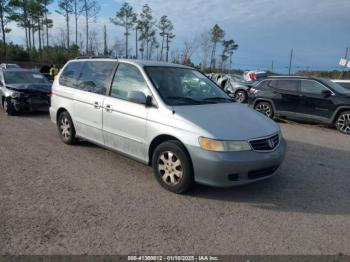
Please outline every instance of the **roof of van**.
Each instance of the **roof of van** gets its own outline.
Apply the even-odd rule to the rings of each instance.
[[[143,67],[146,66],[152,66],[171,67],[184,68],[189,69],[193,69],[193,68],[188,66],[177,64],[165,62],[158,61],[144,60],[124,59],[104,58],[85,58],[83,59],[77,59],[74,61],[115,61],[128,63],[138,65]]]

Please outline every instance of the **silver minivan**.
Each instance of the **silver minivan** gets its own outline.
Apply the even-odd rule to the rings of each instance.
[[[153,167],[156,179],[165,188],[176,193],[182,193],[189,189],[195,182],[209,186],[226,187],[245,184],[269,178],[277,172],[284,158],[286,146],[278,125],[263,115],[235,101],[204,75],[190,67],[160,62],[118,59],[78,59],[67,62],[53,83],[50,112],[51,120],[57,124],[61,140],[67,144],[74,144],[80,138],[121,153]]]

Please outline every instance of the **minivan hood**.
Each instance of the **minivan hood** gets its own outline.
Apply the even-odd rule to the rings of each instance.
[[[51,84],[47,83],[49,84],[7,84],[6,86],[7,88],[15,91],[24,92],[35,92],[50,93],[51,91]]]
[[[204,131],[213,138],[224,140],[246,140],[268,136],[277,133],[279,130],[279,126],[272,120],[254,110],[249,108],[245,105],[236,102],[234,103],[208,104],[203,105],[183,106],[174,106],[175,116],[178,120],[193,124]]]

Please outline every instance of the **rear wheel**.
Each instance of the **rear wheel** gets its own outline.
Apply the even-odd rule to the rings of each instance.
[[[189,190],[192,186],[194,182],[192,167],[190,159],[184,147],[180,142],[176,141],[168,141],[159,145],[155,150],[153,154],[152,161],[154,173],[155,176],[160,185],[166,189],[175,193],[180,194],[185,192]]]
[[[350,135],[350,111],[344,111],[346,112],[342,112],[338,117],[336,122],[336,126],[337,130],[341,132],[342,133]]]
[[[243,103],[246,102],[247,98],[247,93],[245,91],[241,90],[240,90],[235,93],[235,97],[236,101],[241,102],[239,103]]]
[[[270,118],[273,118],[274,116],[274,112],[272,107],[270,103],[268,102],[262,101],[264,102],[259,102],[255,105],[254,109],[259,112]]]
[[[71,145],[76,143],[76,139],[75,134],[76,134],[72,119],[68,113],[69,112],[63,112],[59,115],[58,122],[58,128],[61,139],[64,143]]]

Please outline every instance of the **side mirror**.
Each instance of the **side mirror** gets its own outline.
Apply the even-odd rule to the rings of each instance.
[[[333,93],[329,90],[323,90],[321,94],[322,94],[323,97],[327,97],[326,98],[331,96],[332,94]]]
[[[127,99],[128,101],[140,104],[147,104],[147,98],[145,94],[143,92],[139,91],[129,91],[127,95]]]

